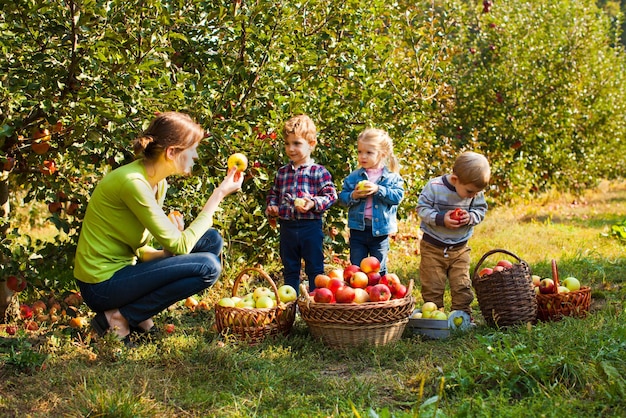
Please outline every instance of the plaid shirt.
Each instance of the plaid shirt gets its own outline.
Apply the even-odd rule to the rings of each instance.
[[[321,219],[323,212],[329,208],[337,199],[337,193],[331,175],[326,168],[321,165],[313,163],[294,168],[291,162],[278,170],[274,183],[267,196],[267,205],[279,207],[279,218],[284,220],[305,219]],[[306,197],[314,201],[314,208],[304,214],[295,210],[294,199]]]

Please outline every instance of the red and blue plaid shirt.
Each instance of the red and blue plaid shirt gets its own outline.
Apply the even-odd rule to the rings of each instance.
[[[331,175],[325,167],[314,162],[294,168],[291,162],[278,170],[274,183],[268,194],[266,201],[268,206],[279,206],[279,218],[284,220],[305,219],[321,219],[324,211],[331,207],[337,199],[337,193]],[[314,208],[304,214],[295,210],[294,199],[305,197],[312,199],[315,204]]]

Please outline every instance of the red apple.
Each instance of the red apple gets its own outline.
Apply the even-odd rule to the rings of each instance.
[[[30,306],[26,305],[20,305],[20,317],[23,319],[28,319],[32,318],[33,314],[33,312]]]
[[[8,288],[14,292],[19,292],[23,291],[26,287],[27,286],[27,282],[23,278],[19,278],[16,276],[8,276],[6,280],[6,284],[7,288]]]
[[[175,330],[175,326],[176,325],[169,323],[165,325],[164,329],[166,333],[170,334],[174,332]]]
[[[360,288],[364,289],[368,286],[369,280],[368,275],[361,271],[357,272],[355,272],[350,279],[350,285],[354,288]]]
[[[493,272],[501,272],[505,270],[505,268],[504,267],[500,265],[497,265],[493,267]]]
[[[372,286],[378,284],[381,278],[381,276],[379,272],[372,272],[368,274],[367,273],[368,281],[368,285]]]
[[[491,268],[486,267],[486,268],[481,269],[478,274],[479,276],[480,277],[481,277],[492,274],[494,270]]]
[[[381,277],[379,283],[387,285],[393,293],[395,287],[401,284],[401,282],[398,276],[394,273],[388,273]]]
[[[407,288],[404,284],[399,284],[395,286],[394,290],[392,290],[392,298],[396,299],[400,299],[406,296],[407,292]]]
[[[556,293],[556,288],[555,284],[553,280],[548,278],[546,278],[540,281],[539,289],[540,293],[545,294],[551,294]]]
[[[362,271],[367,274],[371,272],[378,272],[380,269],[380,262],[376,257],[370,256],[365,258],[361,261],[360,266],[361,271]]]
[[[343,279],[348,283],[352,275],[356,272],[361,271],[360,267],[357,265],[350,265],[343,270]]]
[[[17,331],[17,327],[13,325],[10,325],[6,326],[5,330],[8,335],[15,335]]]
[[[463,214],[463,210],[460,208],[455,208],[450,215],[450,219],[457,221],[457,222],[460,221]]]
[[[322,288],[327,287],[331,279],[332,278],[327,275],[323,274],[318,274],[314,279],[314,283],[316,288]]]
[[[333,295],[335,295],[337,290],[340,288],[345,286],[345,282],[343,280],[337,279],[331,279],[326,287],[327,288],[331,291]]]
[[[314,301],[318,303],[329,303],[333,300],[333,296],[334,296],[331,290],[327,288],[319,288],[315,290]]]
[[[383,284],[377,284],[371,288],[369,295],[372,302],[386,301],[391,298],[391,291],[387,285]]]
[[[498,260],[497,266],[501,266],[505,269],[509,269],[513,267],[513,265],[510,261],[506,260],[500,260],[499,262]]]
[[[356,294],[355,293],[355,289],[349,286],[343,286],[337,290],[335,296],[337,303],[353,303],[355,299]]]

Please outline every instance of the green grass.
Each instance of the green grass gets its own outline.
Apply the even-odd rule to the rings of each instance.
[[[553,194],[542,199],[492,209],[471,240],[473,268],[484,254],[493,249],[507,249],[529,264],[536,274],[550,276],[550,260],[557,259],[561,276],[573,275],[592,288],[592,314],[584,318],[498,330],[482,325],[478,302],[474,306],[479,327],[444,340],[428,340],[406,334],[400,341],[381,347],[356,347],[344,350],[331,349],[310,337],[305,323],[298,318],[291,335],[251,347],[218,337],[212,327],[214,315],[211,311],[191,313],[182,304],[156,318],[158,324],[176,323],[176,333],[129,351],[110,339],[92,340],[87,332],[81,332],[59,325],[9,338],[0,332],[0,416],[193,417],[348,417],[352,416],[407,417],[535,417],[617,417],[626,416],[626,327],[625,292],[626,263],[624,243],[608,236],[611,226],[626,219],[626,184],[612,184],[578,198]],[[416,229],[416,222],[406,222],[392,248],[390,270],[416,280],[415,296],[420,304],[419,286]],[[214,300],[230,291],[229,284],[237,272],[227,272],[222,283],[202,297]],[[495,263],[501,256],[493,255],[485,263]]]

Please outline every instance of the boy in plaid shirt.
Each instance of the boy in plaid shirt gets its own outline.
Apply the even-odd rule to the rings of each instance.
[[[290,162],[278,170],[273,185],[268,194],[266,214],[271,217],[278,217],[280,225],[280,254],[283,265],[285,283],[292,286],[299,292],[301,260],[305,260],[305,272],[308,278],[310,292],[315,288],[314,281],[315,276],[324,272],[323,237],[322,215],[337,199],[337,193],[331,175],[326,168],[314,162],[311,155],[317,143],[315,125],[307,115],[298,115],[288,120],[282,130],[285,141],[285,150]]]

